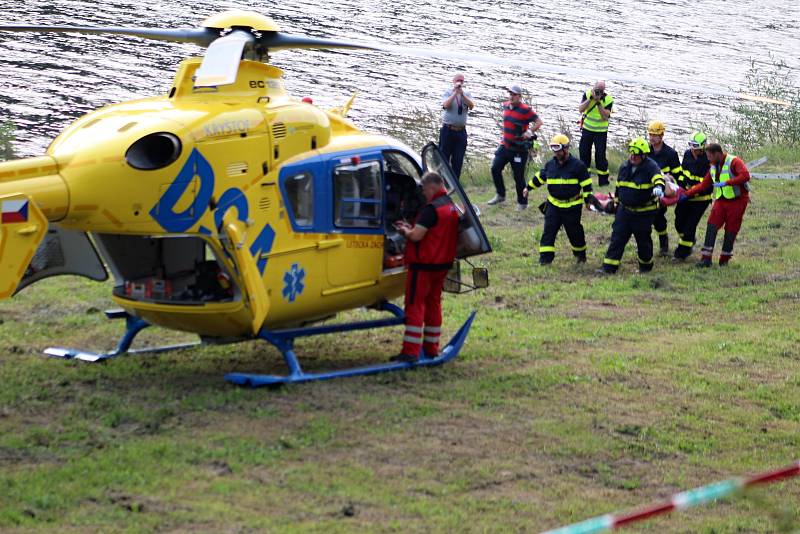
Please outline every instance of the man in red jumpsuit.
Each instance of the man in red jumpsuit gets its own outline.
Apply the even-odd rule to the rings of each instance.
[[[732,256],[734,243],[741,227],[742,221],[749,199],[749,172],[744,162],[739,158],[724,152],[720,144],[712,143],[705,148],[711,167],[702,182],[692,187],[678,201],[683,202],[688,198],[705,191],[713,184],[713,205],[709,216],[704,244],[701,253],[701,260],[697,263],[697,267],[711,267],[712,256],[718,231],[724,226],[725,232],[719,262],[720,266],[727,265]]]
[[[419,360],[421,348],[426,357],[433,358],[438,355],[442,319],[441,304],[441,295],[444,282],[455,258],[458,238],[459,212],[444,188],[444,181],[438,173],[428,172],[422,178],[423,193],[428,203],[421,210],[413,226],[403,222],[396,223],[397,230],[407,238],[405,260],[408,270],[406,281],[405,306],[405,331],[401,353],[390,360],[401,362],[415,362]]]

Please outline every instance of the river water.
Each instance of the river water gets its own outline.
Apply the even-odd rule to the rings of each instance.
[[[609,79],[608,90],[617,99],[610,132],[612,144],[640,131],[645,119],[660,118],[668,124],[667,142],[683,147],[685,134],[699,121],[714,123],[736,102],[732,98],[706,93],[705,89],[743,89],[751,59],[761,68],[783,60],[800,81],[800,3],[796,0],[701,2],[694,0],[610,0],[521,3],[462,0],[421,3],[417,0],[329,0],[323,3],[309,0],[285,0],[270,7],[247,2],[195,0],[108,0],[102,4],[84,0],[0,0],[0,24],[100,25],[183,28],[196,26],[209,15],[228,9],[253,9],[274,18],[283,31],[320,37],[358,39],[463,53],[462,59],[432,59],[370,51],[287,51],[275,53],[271,62],[284,70],[289,91],[298,96],[312,96],[318,106],[340,105],[354,90],[360,93],[349,116],[364,129],[394,134],[419,146],[423,137],[435,138],[439,101],[454,72],[463,71],[478,108],[469,116],[471,151],[489,156],[499,137],[499,104],[508,83],[521,83],[543,120],[545,136],[556,132],[560,121],[574,127],[580,95],[598,76],[592,74],[536,72],[529,64],[535,62],[599,71],[665,82],[670,88]],[[40,155],[60,130],[81,115],[103,105],[165,92],[170,86],[174,71],[182,57],[202,53],[197,46],[118,37],[57,34],[14,34],[0,33],[0,120],[11,120],[18,126],[16,149],[20,156]],[[484,60],[486,54],[505,59],[497,64]],[[674,84],[698,86],[690,89],[674,88]]]

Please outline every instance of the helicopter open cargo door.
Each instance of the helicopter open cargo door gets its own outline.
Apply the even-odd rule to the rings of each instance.
[[[461,214],[459,241],[456,257],[460,259],[472,256],[491,252],[491,246],[479,219],[477,209],[469,200],[463,188],[435,143],[430,142],[422,150],[423,171],[430,171],[438,173],[444,180],[448,194],[458,208]]]
[[[16,289],[15,293],[33,283],[42,279],[58,275],[73,275],[82,276],[97,281],[104,281],[108,279],[108,273],[95,247],[86,232],[65,229],[51,223],[43,240],[38,247],[26,270],[25,274]]]
[[[223,220],[224,232],[228,242],[222,242],[228,253],[235,262],[237,267],[242,289],[246,294],[246,301],[252,313],[252,330],[255,335],[260,331],[270,307],[270,300],[255,260],[250,252],[249,247],[245,245],[246,237],[245,223],[235,219],[232,211],[228,211]]]

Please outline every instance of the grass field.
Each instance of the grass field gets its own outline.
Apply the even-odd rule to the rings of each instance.
[[[282,372],[278,351],[259,342],[209,347],[165,355],[124,358],[96,366],[48,359],[39,354],[49,344],[104,349],[113,347],[122,325],[107,321],[101,311],[110,306],[110,286],[69,278],[51,279],[31,287],[0,307],[0,532],[534,532],[605,513],[643,505],[680,490],[739,475],[780,467],[800,458],[800,182],[758,181],[731,266],[704,270],[658,258],[652,274],[636,274],[634,249],[629,244],[619,276],[595,277],[610,234],[611,218],[585,213],[590,262],[575,266],[562,231],[552,267],[535,266],[542,219],[538,211],[483,207],[483,221],[496,251],[479,262],[491,268],[492,287],[480,292],[445,299],[446,332],[453,332],[474,308],[479,314],[460,358],[442,368],[265,390],[240,389],[221,380],[228,370]],[[790,532],[800,528],[800,481],[790,480],[739,497],[637,525],[634,532]],[[297,344],[307,368],[315,370],[380,361],[397,352],[403,330],[396,328],[303,340]],[[187,339],[180,334],[158,331],[142,337],[154,341]],[[492,192],[473,187],[473,201],[485,202]]]

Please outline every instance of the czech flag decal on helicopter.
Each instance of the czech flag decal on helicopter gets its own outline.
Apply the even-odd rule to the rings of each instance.
[[[0,220],[3,224],[10,223],[28,222],[28,216],[29,200],[8,200],[2,202],[2,208],[0,208],[0,212],[2,213]]]

